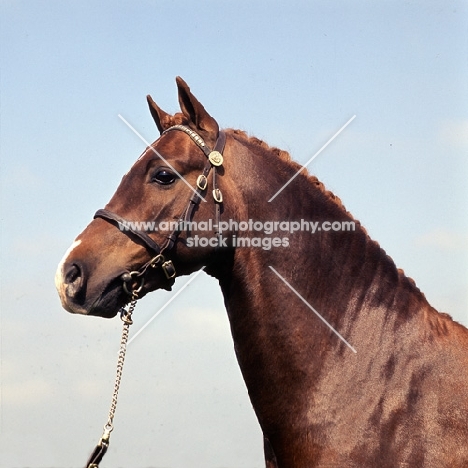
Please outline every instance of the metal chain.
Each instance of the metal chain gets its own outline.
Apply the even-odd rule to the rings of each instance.
[[[122,375],[125,358],[130,325],[132,325],[132,314],[136,305],[138,297],[138,293],[133,291],[130,304],[127,310],[123,308],[121,310],[121,319],[123,322],[122,334],[118,356],[116,376],[112,398],[107,422],[104,428],[103,434],[93,453],[87,463],[86,468],[98,468],[100,462],[108,449],[109,443],[110,435],[114,428],[113,424],[117,403],[118,396]]]
[[[105,431],[109,431],[109,434],[113,429],[113,421],[117,404],[118,394],[121,382],[123,368],[126,354],[126,350],[129,333],[129,327],[133,322],[131,317],[136,305],[137,299],[135,291],[132,296],[132,301],[129,306],[128,310],[122,309],[122,313],[121,318],[123,322],[123,326],[120,347],[118,356],[116,376],[108,420],[104,427]]]

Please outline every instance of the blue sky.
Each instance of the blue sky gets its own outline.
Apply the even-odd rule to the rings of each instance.
[[[107,414],[120,330],[120,321],[71,316],[61,309],[53,281],[56,266],[70,243],[112,195],[121,178],[145,147],[117,116],[121,114],[149,141],[158,137],[144,98],[149,93],[166,111],[177,111],[175,76],[180,74],[221,126],[240,128],[288,151],[303,164],[354,114],[357,118],[309,167],[344,203],[403,270],[416,281],[432,305],[468,325],[468,168],[467,157],[468,143],[468,7],[463,1],[230,1],[54,2],[1,0],[0,146],[1,207],[1,467],[80,467],[99,436]],[[217,283],[201,275],[131,344],[116,419],[116,428],[105,466],[180,466],[247,468],[262,466],[261,437],[233,352],[227,321]],[[172,296],[159,291],[143,300],[135,313],[140,326]],[[211,297],[203,307],[196,307],[200,297]],[[179,278],[177,288],[188,280]]]

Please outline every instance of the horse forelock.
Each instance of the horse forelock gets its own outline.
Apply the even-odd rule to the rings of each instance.
[[[178,125],[188,125],[189,121],[187,117],[182,113],[177,113],[173,115],[165,115],[161,120],[162,127],[165,129]]]

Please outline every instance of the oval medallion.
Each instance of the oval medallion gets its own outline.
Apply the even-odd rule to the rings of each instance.
[[[223,163],[223,156],[217,151],[213,151],[209,154],[208,158],[212,165],[217,166],[221,166]]]

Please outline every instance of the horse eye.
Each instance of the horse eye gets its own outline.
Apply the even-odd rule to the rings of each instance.
[[[162,185],[167,185],[172,184],[176,179],[176,175],[171,172],[167,170],[159,170],[153,177],[153,181],[154,181]]]

